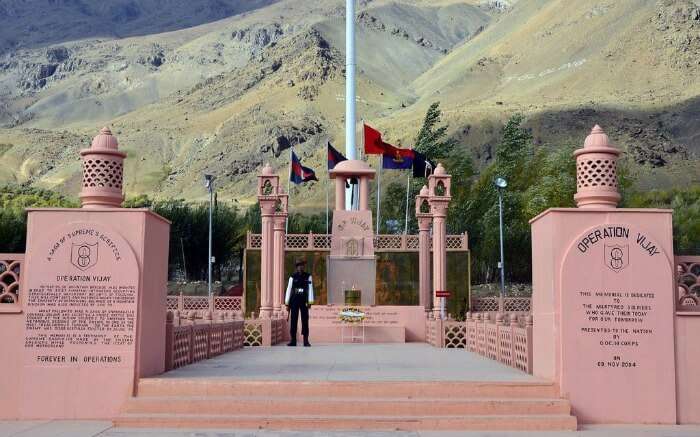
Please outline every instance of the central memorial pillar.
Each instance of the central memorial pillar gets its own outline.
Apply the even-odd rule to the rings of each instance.
[[[374,254],[374,247],[372,223],[372,214],[369,208],[369,180],[373,179],[375,172],[362,160],[347,160],[338,164],[330,172],[330,177],[335,180],[336,188],[335,209],[333,215],[331,250],[327,265],[328,289],[328,304],[345,304],[345,291],[351,289],[361,290],[361,305],[375,305],[376,260]],[[345,183],[359,184],[359,190],[352,190],[359,193],[359,202],[350,202],[350,204],[359,204],[358,210],[346,210],[345,205]]]

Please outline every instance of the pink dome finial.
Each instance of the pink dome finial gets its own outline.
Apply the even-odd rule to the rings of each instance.
[[[265,163],[265,164],[262,170],[262,175],[265,176],[269,176],[273,175],[273,170],[269,163]]]
[[[92,142],[91,147],[80,152],[83,164],[83,170],[82,189],[80,193],[82,208],[120,207],[124,199],[123,190],[123,163],[126,153],[119,151],[117,138],[113,136],[109,128],[105,127],[100,130],[99,135],[95,136]]]
[[[101,149],[118,150],[118,142],[116,138],[112,134],[111,130],[107,127],[103,127],[100,131],[99,135],[95,136],[92,142],[91,148],[96,149]]]
[[[435,169],[434,173],[435,175],[442,176],[446,175],[446,171],[442,163],[438,163]]]
[[[617,160],[620,154],[619,150],[611,145],[609,138],[597,123],[585,140],[583,148],[579,149],[574,152],[577,168],[577,192],[574,196],[578,208],[616,208],[621,198],[618,191],[617,168]]]

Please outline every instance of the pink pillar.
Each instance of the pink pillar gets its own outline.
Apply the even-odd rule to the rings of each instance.
[[[284,289],[284,249],[286,215],[284,216],[278,214],[274,218],[274,242],[273,269],[274,273],[273,278],[273,313],[274,317],[278,317],[282,312],[282,305]]]
[[[369,210],[369,179],[366,175],[359,178],[360,188],[360,210],[365,211]]]
[[[284,294],[286,289],[284,268],[286,240],[285,228],[287,217],[287,213],[288,195],[281,193],[277,205],[277,210],[274,217],[274,245],[273,268],[274,283],[273,284],[273,316],[277,318],[282,318],[284,313],[283,309],[284,299]]]
[[[425,308],[426,314],[429,314],[432,306],[430,275],[430,227],[432,220],[428,201],[429,195],[429,190],[427,186],[423,186],[416,198],[415,212],[418,222],[419,234],[419,304]]]
[[[275,270],[274,267],[274,223],[275,211],[280,201],[279,194],[279,177],[274,174],[271,167],[267,164],[263,167],[262,176],[258,176],[258,197],[261,209],[262,234],[261,251],[261,297],[260,318],[271,318],[273,314],[273,286]]]
[[[345,177],[335,177],[335,210],[340,211],[345,210]]]
[[[439,208],[433,208],[433,219],[433,291],[442,291],[446,289],[446,254],[445,239],[446,235],[445,224],[445,213],[439,211]],[[433,314],[436,319],[441,318],[440,311],[443,297],[435,297],[433,293]]]
[[[435,291],[446,291],[446,247],[446,228],[445,221],[447,209],[451,196],[450,190],[451,178],[446,172],[443,166],[439,162],[434,172],[429,178],[428,183],[429,200],[430,208],[433,219],[433,316],[437,319],[441,317],[441,309],[444,297],[439,298],[435,297]]]
[[[269,318],[272,316],[273,302],[273,282],[274,270],[273,266],[274,256],[274,210],[270,210],[262,209],[262,237],[261,260],[261,299],[260,318]]]
[[[419,235],[419,305],[423,306],[428,313],[432,305],[430,281],[430,237],[429,233],[430,229],[431,217],[418,217]]]

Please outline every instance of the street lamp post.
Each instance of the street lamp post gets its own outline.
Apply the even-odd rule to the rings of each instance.
[[[205,181],[205,185],[208,190],[209,196],[209,222],[208,245],[208,296],[211,300],[212,294],[212,221],[213,199],[213,182],[215,178],[214,176],[209,174],[204,174]]]
[[[503,197],[502,192],[507,186],[507,182],[503,177],[498,177],[494,182],[497,188],[499,200],[499,228],[500,250],[500,260],[499,264],[500,272],[500,278],[501,286],[499,304],[499,312],[503,312],[504,308],[505,288],[504,262],[503,225],[503,212],[502,199]]]

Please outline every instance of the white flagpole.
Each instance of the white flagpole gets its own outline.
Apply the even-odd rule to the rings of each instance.
[[[328,235],[329,231],[329,190],[330,180],[329,171],[328,174],[328,181],[326,184],[326,232]]]
[[[345,138],[346,156],[348,160],[353,160],[357,159],[356,148],[356,105],[355,70],[356,65],[355,54],[355,30],[354,26],[355,12],[355,0],[346,0],[346,84],[345,101],[346,105],[345,122]],[[349,210],[355,209],[351,202],[357,196],[353,196],[353,192],[357,189],[357,185],[351,185],[346,191],[346,209]]]
[[[376,228],[375,233],[378,235],[380,232],[380,210],[381,188],[381,183],[382,165],[383,167],[382,159],[382,155],[379,155],[379,166],[378,170],[377,189],[376,195],[377,197],[377,207],[376,212],[377,216],[376,221]]]
[[[293,148],[290,148],[289,163],[289,168],[287,182],[288,205],[288,210],[290,205],[291,195],[290,186],[292,170],[292,158]],[[285,225],[285,236],[288,232],[289,213],[288,213],[286,218]]]
[[[409,197],[410,187],[411,173],[409,172],[407,180],[406,198],[405,213],[405,221],[404,234],[407,234],[408,227],[409,207]]]

